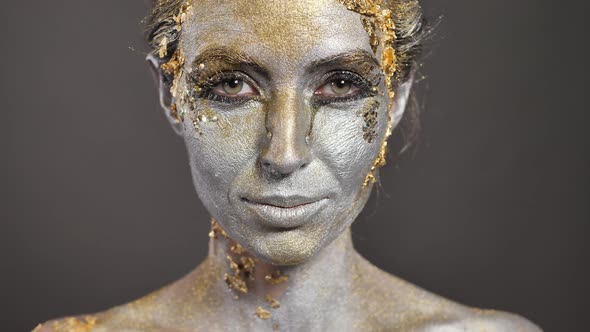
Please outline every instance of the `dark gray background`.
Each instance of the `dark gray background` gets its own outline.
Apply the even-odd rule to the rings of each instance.
[[[589,248],[586,240],[590,218],[587,110],[588,55],[585,17],[589,7],[569,1],[511,0],[431,0],[423,2],[430,16],[444,14],[424,69],[427,79],[420,84],[425,102],[421,139],[415,150],[389,164],[382,177],[383,186],[353,226],[355,242],[361,253],[382,268],[434,292],[469,305],[511,311],[524,315],[549,331],[579,331],[590,323],[587,309]],[[209,219],[193,191],[183,145],[170,129],[157,105],[156,94],[144,59],[141,21],[149,8],[145,0],[40,0],[4,2],[1,6],[1,158],[1,308],[2,331],[24,331],[49,318],[98,311],[134,299],[177,279],[193,268],[206,254]]]

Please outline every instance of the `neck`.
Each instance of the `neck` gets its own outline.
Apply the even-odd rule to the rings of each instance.
[[[342,310],[342,304],[350,302],[344,297],[351,293],[354,266],[359,257],[353,247],[349,228],[343,234],[320,252],[305,263],[294,266],[279,267],[256,259],[226,235],[215,223],[210,237],[208,265],[218,271],[223,271],[219,277],[216,288],[224,291],[219,295],[225,298],[224,303],[242,312],[252,312],[262,321],[270,319],[274,324],[291,324],[295,321],[292,317],[318,317],[319,312],[323,312],[322,319],[329,319],[325,312]]]

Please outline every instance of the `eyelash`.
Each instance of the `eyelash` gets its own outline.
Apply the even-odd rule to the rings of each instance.
[[[207,80],[207,82],[202,86],[200,91],[197,96],[198,98],[211,100],[211,101],[225,104],[238,105],[257,98],[257,96],[224,96],[213,92],[214,87],[221,83],[227,82],[227,81],[239,79],[245,83],[251,85],[253,89],[258,90],[256,86],[248,76],[240,72],[223,72]]]
[[[363,79],[360,75],[346,71],[340,71],[336,72],[328,73],[322,81],[321,87],[334,81],[343,80],[351,82],[358,90],[353,94],[339,97],[318,95],[313,95],[313,102],[318,105],[325,105],[333,103],[344,103],[365,98],[370,95],[371,85],[367,80]],[[249,84],[255,89],[257,89],[256,84],[253,83],[249,76],[240,72],[225,72],[217,75],[212,78],[208,79],[206,83],[202,86],[200,91],[197,96],[198,98],[205,99],[224,104],[235,105],[239,105],[252,100],[256,100],[258,96],[224,96],[213,92],[213,88],[217,85],[224,82],[237,79],[242,80],[244,83]]]
[[[343,80],[351,82],[358,90],[353,94],[339,97],[333,96],[313,95],[313,101],[319,105],[325,105],[333,103],[344,103],[365,98],[370,95],[371,85],[368,81],[364,79],[359,75],[355,73],[347,71],[339,71],[337,72],[328,73],[322,81],[321,87],[336,81]]]

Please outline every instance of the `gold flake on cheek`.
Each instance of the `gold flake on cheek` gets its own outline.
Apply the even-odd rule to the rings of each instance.
[[[393,104],[394,95],[393,86],[393,77],[397,69],[397,61],[395,52],[393,45],[396,39],[395,26],[392,16],[391,10],[381,8],[382,0],[338,0],[349,10],[359,13],[361,16],[362,23],[369,36],[370,43],[373,50],[376,54],[377,46],[381,45],[382,51],[382,70],[385,77],[385,85],[388,92],[389,101],[388,110],[388,122],[386,132],[381,145],[379,153],[372,166],[370,171],[363,184],[363,188],[367,187],[370,183],[376,182],[375,171],[386,164],[387,140],[392,133],[392,123],[391,112]],[[380,30],[380,37],[377,36],[375,30]]]
[[[365,109],[361,111],[360,116],[364,117],[365,125],[363,128],[363,138],[369,143],[373,142],[377,136],[376,127],[378,123],[378,114],[377,110],[379,106],[379,102],[375,100],[371,100]]]
[[[71,317],[66,319],[62,321],[56,322],[52,324],[52,329],[58,332],[90,332],[95,327],[97,322],[97,318],[93,316],[85,316],[82,320],[77,318]]]

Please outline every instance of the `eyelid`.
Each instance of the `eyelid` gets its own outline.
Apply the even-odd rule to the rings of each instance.
[[[371,84],[364,78],[360,75],[356,73],[349,71],[345,71],[341,70],[339,71],[335,71],[325,74],[321,80],[322,84],[314,91],[314,96],[318,99],[332,100],[336,102],[341,101],[347,101],[352,99],[356,99],[358,96],[364,97],[369,90]],[[327,85],[339,79],[350,81],[353,86],[356,90],[352,94],[338,95],[336,94],[332,95],[328,95],[318,94],[317,91],[323,88]]]
[[[214,75],[207,79],[206,83],[201,86],[201,90],[198,96],[200,98],[207,99],[218,102],[230,104],[236,104],[257,98],[261,95],[260,91],[261,91],[256,81],[249,75],[240,71],[225,71]],[[251,87],[254,93],[245,95],[236,95],[220,94],[213,91],[217,85],[221,84],[232,79],[238,79],[243,81],[243,82]]]

